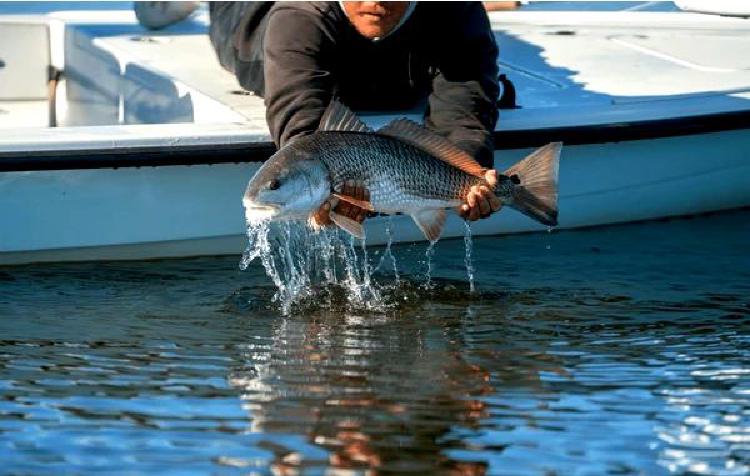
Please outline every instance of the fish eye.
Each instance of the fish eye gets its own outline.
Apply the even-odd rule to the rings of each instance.
[[[279,180],[274,179],[270,181],[267,186],[269,190],[276,190],[280,187],[280,183]]]

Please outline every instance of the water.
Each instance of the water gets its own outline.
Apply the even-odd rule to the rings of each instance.
[[[747,474],[750,455],[750,211],[743,211],[692,219],[548,234],[473,239],[475,293],[469,293],[463,240],[440,241],[432,260],[432,290],[423,290],[425,245],[393,245],[401,283],[383,290],[383,298],[394,305],[382,312],[358,310],[336,290],[285,316],[271,297],[278,291],[257,261],[242,273],[236,257],[128,263],[68,264],[3,268],[0,272],[0,453],[3,472],[29,474],[140,472],[220,474],[328,474],[333,469],[401,474],[584,475],[623,474]],[[395,280],[388,266],[383,280]]]
[[[464,237],[465,255],[464,260],[466,268],[468,281],[469,281],[469,292],[475,292],[474,273],[474,267],[472,258],[473,244],[471,226],[468,220],[465,224],[465,233]]]
[[[384,250],[381,254],[378,264],[373,271],[375,272],[387,269],[385,267],[388,259],[392,268],[393,276],[395,278],[395,282],[398,284],[400,280],[399,276],[397,260],[392,251],[393,238],[392,233],[392,217],[388,215],[385,230],[387,239],[387,243]]]
[[[247,223],[248,245],[240,261],[239,268],[244,271],[257,259],[277,289],[271,300],[277,303],[282,315],[289,315],[295,308],[304,307],[312,302],[318,307],[320,296],[333,288],[338,288],[352,305],[350,309],[384,310],[389,307],[380,294],[384,287],[373,280],[373,273],[382,267],[383,261],[388,256],[393,263],[393,275],[397,284],[399,280],[395,257],[391,253],[392,239],[388,228],[388,244],[380,261],[373,267],[366,243],[328,226],[313,233],[302,221],[288,222],[270,222],[265,219]]]

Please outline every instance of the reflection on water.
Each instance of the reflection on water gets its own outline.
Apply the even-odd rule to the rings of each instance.
[[[0,271],[0,450],[4,470],[13,473],[61,473],[97,471],[293,474],[402,474],[747,474],[750,464],[750,219],[748,210],[700,218],[563,233],[475,239],[472,253],[477,293],[468,293],[463,240],[439,241],[432,260],[433,290],[424,292],[425,245],[393,246],[401,282],[383,294],[393,304],[387,312],[354,311],[335,288],[316,304],[284,317],[271,299],[276,289],[258,264],[241,273],[234,257],[152,262],[54,265],[7,268]]]

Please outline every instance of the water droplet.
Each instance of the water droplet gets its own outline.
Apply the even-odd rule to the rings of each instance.
[[[467,274],[469,281],[469,287],[471,293],[475,292],[474,275],[474,269],[472,259],[473,244],[471,228],[469,222],[465,220],[465,233],[464,237],[465,251],[465,263]]]
[[[392,217],[388,216],[385,228],[385,232],[387,237],[387,241],[386,248],[382,255],[378,265],[374,268],[373,273],[379,270],[384,263],[387,258],[390,258],[392,265],[395,280],[396,280],[397,285],[400,279],[395,256],[392,252],[392,248],[393,238],[391,230],[392,222]]]
[[[424,289],[430,290],[434,287],[431,280],[432,268],[432,258],[434,254],[435,250],[435,246],[436,242],[430,241],[426,249],[425,253],[426,261],[425,259],[426,269],[426,280],[424,285]]]

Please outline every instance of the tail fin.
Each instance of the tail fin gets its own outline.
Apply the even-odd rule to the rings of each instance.
[[[554,142],[540,148],[508,169],[504,174],[510,177],[517,176],[520,184],[512,189],[512,201],[509,205],[530,217],[546,225],[553,226],[557,225],[558,207],[558,182],[559,158],[562,146],[562,142]]]

